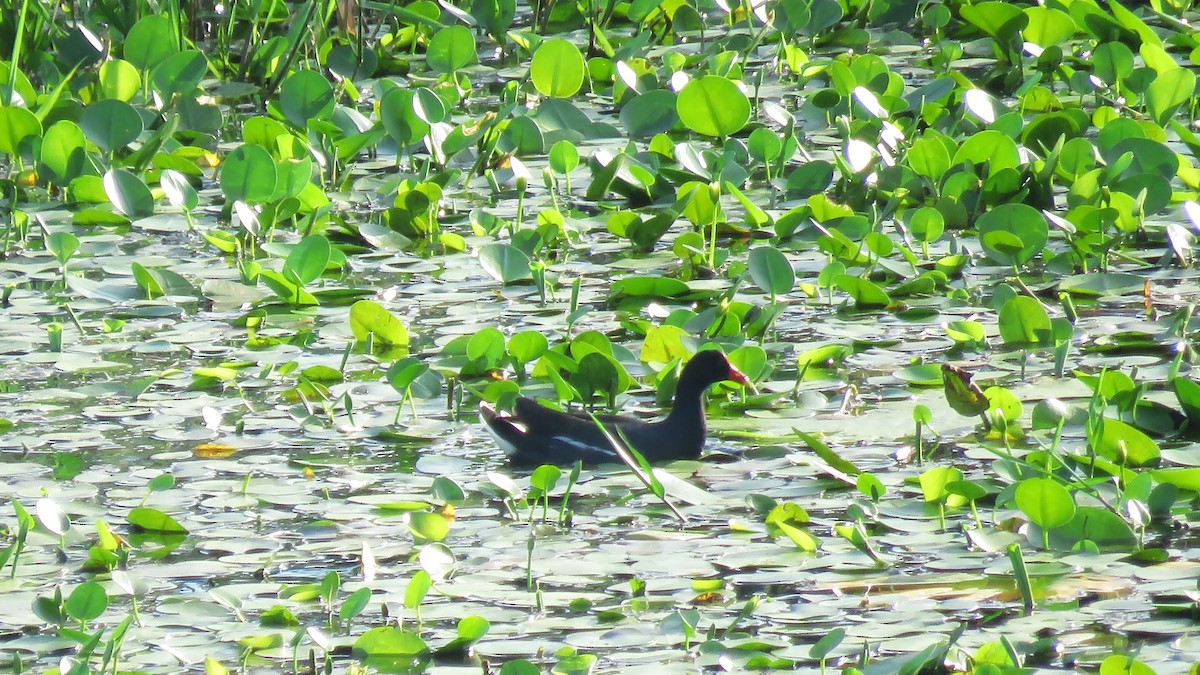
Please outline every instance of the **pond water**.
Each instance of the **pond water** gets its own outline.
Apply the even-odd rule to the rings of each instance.
[[[414,671],[479,673],[481,660],[522,673],[520,659],[555,672],[700,672],[858,667],[871,674],[927,669],[1194,673],[1198,642],[1197,454],[1187,392],[1196,280],[1188,249],[1170,237],[1195,189],[1184,169],[1165,178],[1169,203],[1147,214],[1116,197],[1103,204],[1072,194],[1088,167],[1051,170],[1045,204],[1032,195],[1046,163],[1029,137],[1044,114],[1028,98],[1038,86],[1076,110],[1084,95],[1054,81],[992,96],[971,83],[995,77],[989,40],[977,35],[953,80],[933,55],[945,45],[875,29],[863,55],[839,45],[860,35],[838,20],[839,31],[820,47],[733,30],[642,49],[621,62],[647,97],[686,72],[740,81],[752,116],[723,141],[698,136],[681,111],[656,135],[654,105],[637,113],[622,74],[546,103],[524,48],[460,69],[477,89],[440,119],[442,138],[506,109],[507,135],[481,161],[476,142],[438,168],[422,141],[400,151],[389,135],[309,185],[330,203],[270,227],[272,203],[234,206],[225,177],[205,168],[188,215],[156,190],[152,215],[93,225],[48,189],[17,205],[31,224],[24,236],[5,235],[0,314],[0,493],[12,499],[0,577],[0,661],[42,672],[88,664],[145,672],[352,670],[365,649],[383,671],[416,652]],[[600,351],[627,385],[611,393],[619,411],[649,418],[667,410],[654,391],[678,361],[711,342],[755,379],[754,390],[720,386],[708,398],[710,438],[704,458],[659,466],[660,499],[626,467],[584,467],[568,486],[569,466],[541,500],[548,471],[513,470],[478,422],[479,399],[509,403],[516,393],[549,400],[604,409],[610,390],[578,374],[583,356]],[[1100,167],[1136,165],[1096,189],[1150,200],[1161,185],[1151,165],[1161,151],[1190,163],[1178,138],[1124,156],[1102,129],[1076,129]],[[939,364],[968,369],[1000,416],[963,415]],[[395,86],[444,96],[451,83],[418,57]],[[235,173],[245,125],[211,135],[223,172]],[[361,105],[339,98],[375,125],[387,87],[366,78]],[[296,252],[319,232],[327,257],[308,281]],[[521,360],[513,337],[539,334],[558,355]],[[548,156],[565,139],[583,160],[567,179]],[[965,161],[925,175],[942,135]],[[903,98],[947,80],[934,108],[903,109]],[[759,129],[793,151],[778,161],[761,159]],[[234,127],[254,116],[215,94],[210,100]],[[396,324],[358,314],[365,300],[400,322],[407,339],[389,341]],[[287,132],[288,141],[320,154],[318,119],[308,134]],[[947,228],[923,239],[919,209],[934,209]],[[62,262],[57,232],[71,232],[79,247]],[[1068,44],[1081,53],[1097,41],[1073,27]],[[364,640],[393,626],[391,653]],[[399,389],[397,363],[421,371]],[[1089,234],[1087,208],[1109,224]],[[79,649],[99,629],[101,650]]]

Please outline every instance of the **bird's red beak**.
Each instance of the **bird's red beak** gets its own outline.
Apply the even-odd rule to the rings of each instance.
[[[729,366],[729,370],[726,380],[733,381],[746,386],[753,386],[749,379],[744,374],[731,364]]]

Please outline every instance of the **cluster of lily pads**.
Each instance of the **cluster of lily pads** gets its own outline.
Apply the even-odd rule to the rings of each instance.
[[[0,2],[0,228],[2,452],[11,507],[0,562],[10,602],[0,609],[0,661],[15,670],[65,673],[282,668],[308,673],[346,667],[409,672],[500,662],[503,675],[649,667],[825,669],[828,659],[867,673],[1093,668],[1103,673],[1196,672],[1195,508],[1200,491],[1193,244],[1200,220],[1194,16],[1189,3],[1155,0],[1138,9],[1090,0],[1036,4],[844,0],[453,2],[236,2],[205,7],[177,2]],[[566,409],[668,404],[683,360],[715,345],[759,388],[715,390],[710,412],[725,447],[699,462],[617,471],[545,466],[514,479],[491,446],[470,433],[474,404],[531,396]]]

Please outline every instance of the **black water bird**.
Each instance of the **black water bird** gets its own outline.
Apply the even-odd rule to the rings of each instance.
[[[481,420],[515,466],[534,466],[544,464],[569,465],[580,459],[586,464],[622,461],[611,444],[589,415],[560,412],[541,405],[529,398],[518,397],[511,415],[498,412],[486,404],[481,405]],[[622,415],[597,415],[615,438],[619,428],[633,447],[651,462],[697,458],[702,451],[707,435],[703,396],[708,387],[718,382],[729,381],[750,385],[749,380],[719,351],[710,350],[697,353],[685,366],[678,381],[672,411],[660,421],[646,421]]]

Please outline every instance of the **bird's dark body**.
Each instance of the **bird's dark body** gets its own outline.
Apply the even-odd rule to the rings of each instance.
[[[528,398],[517,398],[512,416],[502,415],[486,405],[481,407],[482,420],[514,465],[523,466],[546,464],[568,465],[580,460],[587,464],[621,461],[616,452],[590,416],[552,410]],[[631,446],[651,462],[696,458],[701,454],[707,434],[703,405],[703,392],[712,384],[726,380],[748,383],[745,377],[730,365],[722,353],[714,351],[698,353],[685,368],[679,380],[673,409],[667,417],[658,421],[647,421],[620,415],[597,416],[614,437],[619,437],[615,430],[620,429]]]

